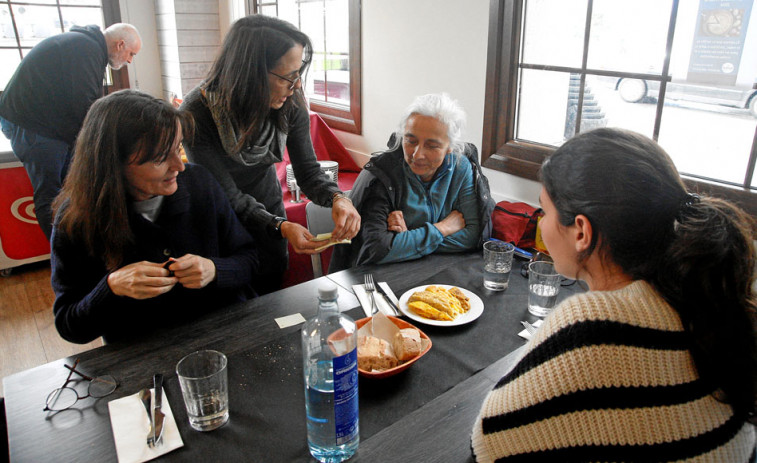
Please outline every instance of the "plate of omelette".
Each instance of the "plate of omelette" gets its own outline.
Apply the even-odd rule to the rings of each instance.
[[[427,325],[442,326],[455,326],[467,324],[475,320],[483,313],[484,305],[482,300],[477,295],[466,289],[450,285],[436,284],[431,284],[416,287],[405,292],[399,299],[399,307],[405,316],[413,320]]]

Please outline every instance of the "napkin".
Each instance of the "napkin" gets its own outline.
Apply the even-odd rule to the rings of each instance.
[[[353,285],[352,287],[354,292],[365,312],[366,316],[370,317],[372,308],[370,298],[366,292],[365,293],[364,285]],[[374,295],[379,311],[386,315],[390,315],[395,316],[394,310],[391,307],[384,299],[383,295],[377,291],[374,291]],[[385,291],[396,305],[399,307],[399,301],[391,289],[386,282],[377,282]]]
[[[531,340],[531,335],[525,328],[520,332],[518,334],[519,336],[527,340]],[[531,325],[537,328],[542,324],[543,321],[544,320],[540,319],[533,323]]]
[[[330,241],[332,234],[330,233],[322,233],[314,237],[311,241],[324,241],[329,240],[329,242],[315,249],[316,252],[319,252],[331,246],[338,244],[351,244],[351,239],[345,239],[334,241]]]
[[[146,410],[140,399],[138,393],[108,402],[108,406],[117,454],[119,463],[136,463],[148,461],[184,446],[181,437],[164,390],[161,411],[165,414],[162,444],[150,449],[145,442],[150,425]]]

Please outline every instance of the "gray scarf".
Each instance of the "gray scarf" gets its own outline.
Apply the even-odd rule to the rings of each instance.
[[[248,144],[240,150],[236,150],[239,141],[239,137],[228,113],[215,93],[202,88],[202,95],[216,125],[223,148],[227,155],[235,161],[246,166],[268,166],[283,160],[283,151],[286,144],[287,135],[277,129],[268,118],[261,128],[260,133],[256,141]]]

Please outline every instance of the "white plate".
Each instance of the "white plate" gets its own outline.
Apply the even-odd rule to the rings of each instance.
[[[399,298],[399,307],[405,316],[413,320],[427,325],[442,326],[454,326],[467,324],[477,319],[483,313],[484,307],[483,301],[475,294],[464,288],[458,287],[469,299],[470,307],[469,311],[463,314],[458,315],[454,320],[450,321],[434,320],[425,318],[418,315],[409,309],[408,300],[413,293],[417,291],[422,291],[434,284],[426,284],[407,291]],[[436,284],[435,286],[441,287],[447,289],[454,287],[453,285]]]

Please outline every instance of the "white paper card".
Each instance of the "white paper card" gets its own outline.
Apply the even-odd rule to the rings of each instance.
[[[291,326],[297,325],[305,322],[306,321],[303,316],[299,313],[291,315],[277,318],[275,320],[281,330],[282,329]]]

